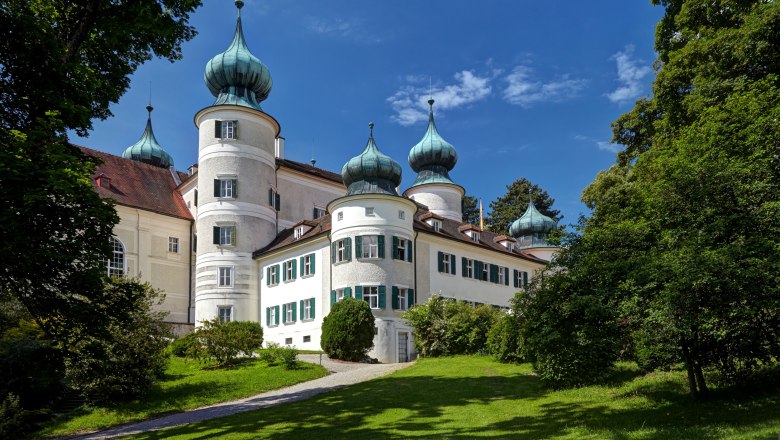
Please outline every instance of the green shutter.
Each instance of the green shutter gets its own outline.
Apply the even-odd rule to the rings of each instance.
[[[315,253],[311,253],[313,254],[310,254],[310,274],[315,274]]]
[[[523,287],[524,289],[527,288],[528,282],[528,272],[523,271]]]
[[[269,205],[273,207],[275,205],[274,201],[274,199],[275,201],[273,188],[269,188],[268,192],[269,200]]]
[[[462,277],[466,277],[467,275],[467,259],[464,257],[462,257]]]
[[[394,259],[398,259],[398,241],[399,243],[398,237],[394,236],[392,238],[392,258]]]
[[[279,314],[280,316],[279,310],[279,306],[275,306],[275,325],[279,325]]]
[[[281,271],[281,266],[282,265],[278,264],[274,266],[276,267],[277,280],[276,278],[275,282],[278,283],[280,271]]]
[[[414,289],[407,289],[407,307],[411,307],[411,306],[415,305],[415,298]]]
[[[286,320],[287,318],[287,312],[286,314],[287,306],[288,306],[286,303],[282,305],[282,322],[283,324],[287,322]]]
[[[221,194],[220,181],[219,179],[214,179],[214,197],[220,197]]]
[[[234,129],[233,138],[237,140],[238,138],[238,125],[239,125],[237,120],[234,120],[233,123]]]
[[[363,258],[362,247],[362,236],[356,236],[355,239],[356,259],[359,259]]]
[[[297,269],[297,263],[296,259],[293,259],[292,262],[292,279],[294,280],[296,279]]]
[[[474,278],[480,280],[482,279],[483,265],[484,263],[480,261],[475,260],[474,263]]]
[[[362,290],[362,286],[356,286],[355,289],[355,298],[359,300],[363,300]]]
[[[337,291],[333,290],[331,292],[331,305],[335,304],[336,302],[336,292]]]
[[[220,120],[216,120],[215,123],[215,138],[219,139],[222,135],[222,121]]]
[[[275,195],[275,208],[278,212],[279,211],[281,210],[280,197],[280,196],[277,192]]]
[[[379,235],[378,238],[378,257],[384,259],[385,257],[385,236],[383,235]]]
[[[271,324],[270,323],[270,307],[267,307],[266,310],[266,325],[268,328]]]
[[[300,259],[299,273],[300,277],[302,277],[306,274],[304,273],[305,269],[305,256],[301,256]]]
[[[379,296],[378,300],[379,308],[382,309],[386,308],[386,286],[382,285],[381,284],[378,288],[378,296]]]
[[[304,300],[300,300],[299,304],[301,320],[303,320],[305,316],[304,309]]]
[[[518,288],[518,270],[514,269],[513,272],[513,284],[514,288]]]
[[[335,242],[331,244],[331,264],[336,262],[337,246],[337,242]]]
[[[218,245],[220,244],[220,227],[216,226],[214,226],[213,229],[213,244]]]
[[[452,275],[456,275],[456,256],[452,254],[450,254],[450,259],[449,257],[450,263],[450,272]]]
[[[352,252],[351,239],[352,238],[348,237],[344,239],[345,260],[346,261],[351,261],[352,257]]]
[[[316,219],[317,217],[317,208],[315,208],[317,207],[313,208],[313,219]]]
[[[351,287],[346,287],[344,290],[344,294],[345,298],[348,297],[352,297],[352,291]]]
[[[282,273],[282,281],[287,281],[287,275],[286,264],[283,264],[282,267],[283,268]]]
[[[441,272],[439,273],[444,272],[444,256],[443,252],[439,251],[437,255],[438,257],[438,271]]]
[[[270,284],[270,267],[269,265],[266,269],[266,283],[268,287]]]
[[[498,266],[491,264],[490,263],[489,270],[489,280],[490,282],[497,283],[498,275]]]
[[[231,237],[231,241],[230,245],[235,246],[237,245],[237,235],[236,226],[231,226],[230,229]]]
[[[413,260],[413,245],[411,240],[407,240],[407,260],[408,262],[412,262]]]
[[[316,310],[315,303],[315,298],[311,298],[310,301],[311,313],[310,315],[311,319],[315,319],[316,316],[315,311]]]
[[[291,303],[292,309],[292,322],[296,322],[297,320],[297,311],[294,303]]]
[[[391,308],[393,309],[397,309],[399,304],[399,297],[398,299],[399,294],[399,290],[397,286],[392,286],[391,291],[391,302],[392,300]]]
[[[232,179],[233,191],[233,198],[237,198],[237,184],[238,180],[236,179]]]
[[[508,286],[509,284],[509,271],[508,267],[505,267],[503,268],[504,272],[504,282],[505,286]]]

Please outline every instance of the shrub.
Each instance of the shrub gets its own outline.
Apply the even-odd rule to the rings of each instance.
[[[21,437],[25,434],[33,431],[37,429],[41,423],[50,417],[50,412],[47,410],[27,410],[22,407],[19,397],[12,393],[8,393],[0,404],[0,438],[4,438],[8,439]]]
[[[170,353],[174,356],[179,357],[187,357],[187,353],[192,350],[192,345],[199,343],[197,336],[194,332],[186,334],[185,336],[176,339],[169,345],[168,349]]]
[[[489,331],[486,344],[488,352],[501,362],[518,363],[523,361],[522,344],[520,336],[520,329],[518,321],[513,314],[504,314],[496,321]]]
[[[233,321],[224,323],[217,319],[202,321],[202,326],[193,333],[193,340],[189,345],[186,352],[187,357],[194,358],[204,361],[215,361],[218,365],[222,366],[234,363],[238,360],[240,356],[249,357],[253,356],[255,351],[262,347],[263,337],[262,329],[259,323],[246,321]]]
[[[374,330],[374,317],[367,303],[353,298],[347,298],[334,304],[329,315],[324,318],[322,326],[322,332],[321,347],[331,358],[352,361],[358,361],[363,359],[368,351],[373,346]]]
[[[265,362],[270,366],[276,365],[280,365],[289,370],[297,368],[297,356],[299,352],[294,346],[281,346],[277,343],[269,342],[264,350],[259,351],[259,358]]]
[[[94,401],[127,398],[145,394],[164,372],[169,357],[165,351],[170,334],[169,327],[161,321],[166,314],[152,310],[153,305],[162,301],[162,294],[147,283],[140,283],[135,280],[115,277],[106,282],[104,294],[112,299],[114,306],[123,308],[121,312],[112,313],[105,334],[94,335],[74,329],[67,351],[65,362],[66,378],[72,386]]]

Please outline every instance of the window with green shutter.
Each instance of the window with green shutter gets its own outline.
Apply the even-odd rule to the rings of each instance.
[[[378,286],[378,306],[381,310],[386,308],[386,286],[382,285]]]
[[[332,290],[331,293],[331,305],[335,304],[337,301],[337,294],[336,290]]]
[[[275,311],[275,317],[274,324],[278,326],[279,324],[279,314],[280,316],[279,310],[279,306],[276,306],[274,307]]]
[[[392,286],[391,289],[391,305],[392,309],[398,309],[400,308],[399,297],[399,288],[396,286]]]
[[[415,294],[414,289],[409,288],[411,289],[407,289],[407,307],[411,307],[416,304],[415,299]]]
[[[363,300],[363,287],[361,286],[355,286],[355,298],[359,300]]]
[[[438,266],[438,270],[440,273],[445,272],[444,259],[444,253],[438,250],[437,254]]]
[[[377,235],[378,247],[378,258],[383,259],[385,258],[385,236],[383,235],[379,235],[378,237]]]

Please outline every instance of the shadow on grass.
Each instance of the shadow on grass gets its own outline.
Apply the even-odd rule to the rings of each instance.
[[[544,388],[536,377],[525,374],[479,377],[391,376],[356,385],[299,402],[139,435],[134,438],[161,439],[179,435],[194,439],[208,439],[231,435],[244,438],[304,438],[308,439],[361,438],[468,438],[481,437],[515,439],[531,439],[585,435],[599,438],[622,439],[634,438],[640,431],[642,439],[665,440],[673,438],[710,438],[719,434],[724,427],[738,430],[780,424],[779,396],[776,390],[757,398],[748,394],[725,401],[697,402],[688,397],[686,390],[680,390],[678,377],[668,380],[660,379],[647,386],[629,383],[630,394],[608,397],[606,392],[586,391],[583,397],[560,394]],[[479,413],[465,415],[452,409],[474,405],[480,406]],[[493,415],[491,404],[501,404],[518,410]],[[636,373],[625,372],[622,382],[628,382]],[[628,397],[640,397],[636,400],[623,401]]]

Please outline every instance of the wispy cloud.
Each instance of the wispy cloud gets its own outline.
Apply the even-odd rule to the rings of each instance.
[[[623,146],[619,144],[615,144],[610,142],[597,139],[587,136],[579,134],[572,137],[578,141],[586,142],[597,146],[597,148],[601,150],[606,151],[613,153],[617,153],[623,150]]]
[[[586,86],[587,81],[583,79],[570,78],[568,74],[547,82],[533,78],[533,72],[530,67],[521,65],[514,68],[504,79],[507,84],[502,95],[507,102],[527,108],[538,102],[561,102],[578,96],[580,91]]]
[[[427,119],[427,101],[431,94],[436,101],[436,110],[443,111],[464,106],[487,98],[491,92],[490,77],[480,75],[468,70],[464,70],[454,74],[454,82],[449,84],[438,84],[430,88],[423,82],[429,78],[419,75],[407,75],[404,79],[406,83],[395,93],[387,99],[395,113],[391,118],[395,122],[407,126]]]
[[[340,18],[328,19],[321,17],[308,17],[306,20],[306,28],[312,33],[345,39],[358,43],[371,44],[380,43],[386,39],[375,34],[367,31],[363,21],[359,19],[346,19]]]
[[[633,57],[634,45],[627,45],[624,50],[616,53],[609,59],[616,61],[619,87],[607,95],[608,99],[614,103],[624,103],[629,101],[638,97],[643,93],[645,84],[644,80],[652,71],[651,67],[644,65],[642,60],[637,59]]]

